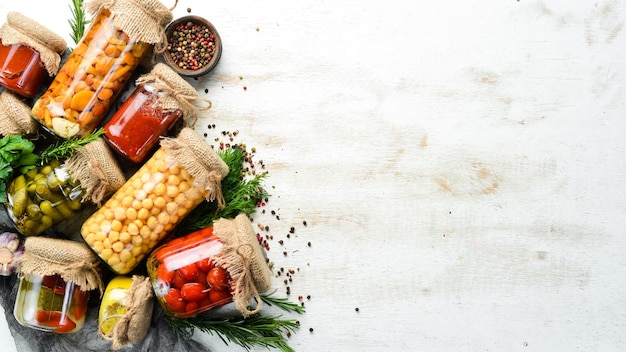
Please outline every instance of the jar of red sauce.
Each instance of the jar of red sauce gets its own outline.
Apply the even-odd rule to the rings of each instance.
[[[147,268],[155,295],[166,314],[181,318],[189,318],[235,301],[236,309],[246,316],[260,311],[262,304],[259,294],[270,289],[270,272],[260,245],[247,216],[242,214],[233,219],[220,219],[211,227],[201,229],[168,242],[152,252],[147,261]],[[257,301],[255,309],[249,309],[251,297]]]
[[[34,97],[47,77],[55,75],[58,70],[60,59],[60,55],[66,48],[65,40],[40,24],[16,12],[10,12],[7,16],[7,21],[0,30],[0,85],[26,98]]]
[[[207,99],[200,98],[195,88],[165,64],[157,63],[149,73],[138,78],[136,88],[130,96],[104,126],[104,136],[110,147],[123,157],[135,163],[142,163],[158,144],[159,138],[168,134],[172,131],[179,121],[183,121],[187,125],[194,125],[199,110],[209,109],[210,103]],[[198,103],[206,103],[200,107]]]

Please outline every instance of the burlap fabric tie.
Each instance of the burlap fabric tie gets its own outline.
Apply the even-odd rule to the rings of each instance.
[[[206,201],[212,201],[217,200],[218,208],[222,210],[225,204],[222,192],[221,185],[222,179],[228,174],[229,170],[227,165],[219,156],[193,129],[187,127],[182,129],[176,138],[163,138],[160,145],[166,150],[168,157],[168,164],[175,165],[179,165],[186,169],[194,179],[194,187],[206,191]]]
[[[165,46],[165,40],[164,27],[172,20],[173,16],[170,10],[157,0],[93,0],[85,4],[86,11],[94,16],[104,10],[109,10],[112,22],[116,27],[124,32],[133,40],[155,45],[157,51],[162,50]]]
[[[196,89],[168,66],[162,63],[157,63],[149,73],[141,76],[136,81],[136,85],[148,85],[157,90],[159,95],[157,102],[163,110],[177,109],[182,111],[185,125],[193,128],[198,118],[199,111],[207,110],[211,108],[211,102],[207,99],[200,97]]]
[[[223,244],[221,255],[216,256],[216,265],[225,269],[233,281],[233,300],[237,309],[245,317],[259,312],[262,307],[262,301],[259,294],[270,290],[271,284],[270,270],[249,219],[245,214],[241,214],[232,220],[222,218],[214,223],[213,232]],[[256,307],[250,309],[250,301],[253,297],[256,301]]]
[[[102,295],[103,289],[103,284],[98,269],[99,260],[87,246],[82,243],[74,241],[60,239],[41,237],[27,237],[24,244],[25,248],[24,254],[18,260],[18,272],[20,277],[33,274],[34,275],[45,276],[60,275],[64,281],[73,283],[79,286],[82,291],[89,291],[98,289]]]
[[[108,335],[103,334],[99,328],[99,335],[106,340],[112,342],[112,349],[117,350],[127,345],[139,343],[144,339],[150,327],[152,316],[154,303],[152,289],[149,278],[135,275],[130,289],[127,291],[125,304],[126,310],[125,314],[111,316],[107,319],[119,319],[115,324]],[[100,322],[101,326],[105,322]]]
[[[34,135],[37,131],[38,126],[34,119],[30,115],[30,108],[21,100],[18,97],[6,90],[0,94],[0,134],[4,136],[13,135]]]
[[[80,186],[85,192],[82,201],[89,200],[96,205],[100,206],[103,201],[123,185],[126,179],[115,158],[103,139],[99,138],[97,140],[89,143],[82,148],[79,148],[71,157],[66,160],[65,164],[69,175],[80,182]]]
[[[58,71],[61,59],[60,55],[66,49],[67,45],[64,39],[35,21],[17,12],[9,12],[7,16],[7,21],[0,29],[0,36],[3,45],[23,44],[32,48],[38,52],[41,60],[48,73],[52,78]]]

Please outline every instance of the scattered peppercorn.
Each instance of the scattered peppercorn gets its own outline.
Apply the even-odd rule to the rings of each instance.
[[[187,7],[189,8],[186,9],[189,14],[191,12],[191,8]]]
[[[357,306],[355,309],[355,312],[359,312],[359,308]]]
[[[307,221],[305,220],[304,219],[303,224],[306,228],[307,224]]]
[[[310,240],[307,244],[308,247],[311,247],[311,243]]]
[[[309,332],[313,333],[314,330],[311,326],[309,329]]]

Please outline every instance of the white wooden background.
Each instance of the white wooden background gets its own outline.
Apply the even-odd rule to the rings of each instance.
[[[625,200],[626,148],[626,1],[509,0],[491,1],[408,1],[179,0],[176,17],[187,14],[187,8],[213,22],[224,40],[224,53],[217,70],[195,83],[202,92],[206,87],[215,106],[196,127],[212,139],[222,130],[239,131],[237,139],[257,148],[257,157],[267,165],[272,196],[266,208],[280,213],[280,222],[269,216],[255,218],[271,224],[271,259],[279,266],[299,269],[291,285],[291,297],[311,295],[300,331],[289,341],[299,351],[620,351],[626,343],[626,204]],[[0,20],[9,11],[20,11],[69,39],[67,1],[25,0],[0,3]],[[227,350],[219,339],[200,336],[214,350]],[[0,319],[1,341],[10,338],[4,319]],[[295,226],[297,235],[279,245],[291,226]],[[281,295],[285,290],[281,277],[274,279]]]

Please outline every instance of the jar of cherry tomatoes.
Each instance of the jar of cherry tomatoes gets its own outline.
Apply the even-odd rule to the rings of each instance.
[[[26,98],[33,98],[39,90],[46,78],[54,76],[57,72],[60,64],[62,54],[67,46],[64,39],[35,21],[16,12],[8,12],[7,21],[0,29],[0,85]]]
[[[150,153],[154,151],[160,137],[169,133],[182,118],[185,125],[193,127],[197,118],[198,110],[204,110],[210,108],[210,101],[199,97],[196,89],[165,64],[157,63],[149,73],[142,76],[136,81],[136,88],[130,96],[104,126],[105,139],[112,149],[124,158],[136,163],[142,163]],[[198,106],[197,102],[205,102],[204,106]]]
[[[270,271],[261,247],[247,215],[241,214],[234,219],[220,219],[211,227],[199,230],[171,241],[156,249],[148,258],[147,267],[155,295],[166,314],[181,318],[189,318],[235,301],[235,308],[245,316],[259,312],[262,304],[259,294],[270,289]],[[256,301],[256,307],[249,309],[255,305],[250,302],[253,297]]]
[[[72,333],[81,329],[84,325],[90,290],[98,289],[102,292],[102,282],[97,269],[98,260],[86,246],[78,242],[52,238],[30,237],[25,240],[25,252],[18,260],[18,272],[20,280],[14,308],[14,316],[21,325],[39,330],[58,333]]]
[[[172,18],[172,13],[157,0],[93,0],[86,4],[86,11],[94,15],[91,25],[67,59],[44,94],[35,103],[32,110],[32,116],[53,133],[63,138],[85,135],[93,131],[105,116],[113,102],[133,73],[152,44],[162,44],[164,27]]]
[[[100,208],[85,221],[81,228],[81,234],[84,240],[115,273],[122,275],[129,273],[198,205],[204,201],[217,201],[219,206],[223,206],[223,197],[221,191],[221,181],[228,173],[228,166],[210,146],[194,130],[184,127],[176,138],[165,138],[161,140],[161,147]]]

